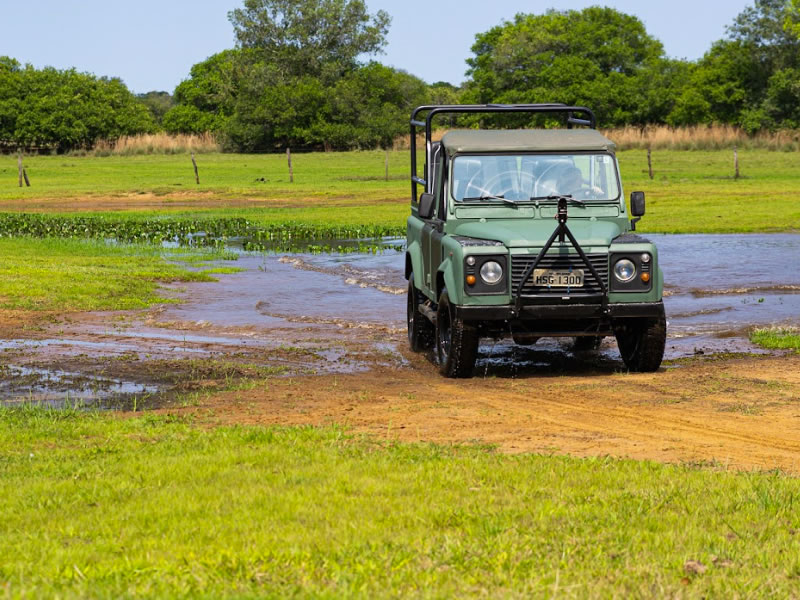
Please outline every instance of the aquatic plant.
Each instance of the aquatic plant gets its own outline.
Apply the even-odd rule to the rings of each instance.
[[[383,239],[401,237],[405,233],[402,227],[377,225],[318,225],[291,221],[268,224],[259,223],[243,218],[183,218],[165,217],[143,218],[116,218],[112,216],[66,216],[26,213],[0,213],[0,236],[11,237],[24,236],[42,238],[78,238],[101,239],[125,243],[175,244],[192,247],[222,247],[232,245],[240,246],[245,250],[263,250],[281,252],[373,252],[401,248],[398,244],[384,244]]]

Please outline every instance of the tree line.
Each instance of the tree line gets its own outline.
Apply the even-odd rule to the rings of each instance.
[[[173,91],[133,95],[119,79],[100,77],[72,70],[38,69],[0,56],[0,144],[6,148],[40,146],[66,150],[90,146],[98,140],[162,130],[172,133],[214,132],[226,150],[240,152],[276,151],[283,148],[340,149],[387,147],[406,130],[411,108],[424,103],[482,103],[561,102],[592,107],[603,127],[623,126],[729,124],[750,132],[800,127],[800,0],[756,0],[729,24],[726,37],[714,43],[699,61],[668,58],[661,43],[650,35],[637,17],[603,7],[519,15],[475,36],[465,82],[457,87],[445,82],[430,84],[411,74],[362,57],[373,57],[384,49],[391,18],[383,11],[370,14],[364,0],[244,0],[242,7],[228,13],[237,39],[236,47],[222,51],[193,66],[188,77]],[[525,118],[504,116],[506,123],[520,126],[538,124]],[[447,124],[470,126],[472,116]]]

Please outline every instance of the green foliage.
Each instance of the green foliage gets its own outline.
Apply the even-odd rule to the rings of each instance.
[[[136,95],[137,100],[146,106],[157,123],[162,124],[164,115],[175,105],[172,95],[164,91],[152,91],[145,93]]]
[[[257,152],[307,148],[342,149],[388,147],[407,127],[407,119],[413,107],[424,102],[428,96],[426,84],[414,76],[373,62],[363,65],[357,63],[360,55],[377,53],[384,45],[390,17],[382,11],[370,17],[362,0],[246,0],[244,8],[232,11],[229,16],[239,41],[239,48],[222,52],[193,67],[190,78],[179,85],[174,95],[178,105],[165,116],[164,125],[169,132],[198,133],[212,129],[223,141],[226,149],[239,152]]]
[[[800,124],[800,40],[786,24],[791,15],[789,4],[784,0],[756,0],[753,6],[747,7],[728,28],[729,39],[716,42],[696,66],[685,89],[667,120],[672,125],[679,125],[714,122],[738,125],[750,133],[765,129],[794,128]]]
[[[602,126],[658,124],[665,123],[674,126],[721,123],[739,126],[751,134],[764,129],[795,128],[800,122],[800,38],[797,34],[800,8],[797,0],[790,6],[786,0],[756,0],[753,6],[746,8],[728,28],[728,39],[717,41],[701,60],[694,64],[665,58],[660,43],[648,35],[639,19],[608,8],[593,7],[578,11],[549,11],[542,15],[517,15],[513,22],[507,22],[477,36],[472,49],[476,56],[468,60],[472,77],[465,97],[474,102],[562,102],[589,106],[594,109]],[[521,126],[521,120],[503,122]]]
[[[427,96],[426,86],[420,79],[401,71],[372,62],[343,75],[327,86],[318,78],[306,75],[282,81],[272,79],[276,74],[272,66],[261,63],[250,65],[252,75],[240,88],[235,112],[224,130],[228,148],[248,152],[280,149],[287,146],[335,149],[390,147],[395,137],[406,132],[408,115],[414,107],[424,102]]]
[[[667,118],[667,122],[671,125],[676,126],[716,122],[731,124],[737,124],[740,112],[745,108],[752,108],[758,90],[764,87],[764,74],[758,69],[751,51],[745,43],[738,41],[718,41],[693,70],[687,85],[678,99],[674,108]]]
[[[49,67],[38,70],[29,65],[21,67],[17,61],[7,58],[0,59],[0,145],[15,147],[52,147],[61,152],[75,148],[89,148],[98,140],[151,132],[156,129],[156,123],[146,106],[139,102],[118,78],[97,77],[71,69],[62,71]]]
[[[791,0],[787,7],[783,26],[785,31],[799,39],[800,39],[800,0]]]
[[[241,50],[226,50],[192,66],[189,78],[181,82],[176,88],[174,95],[175,106],[164,116],[163,124],[166,131],[170,133],[203,133],[207,131],[219,132],[223,130],[226,119],[234,112],[235,91],[239,78],[235,77],[234,67],[236,58],[241,54]]]
[[[216,132],[220,131],[219,119],[212,113],[204,111],[192,105],[177,105],[170,109],[164,116],[162,123],[164,128],[168,133],[175,134],[201,134],[207,132]]]
[[[327,83],[334,77],[355,69],[359,55],[379,53],[386,44],[385,38],[391,19],[384,10],[370,16],[364,0],[245,0],[243,8],[230,11],[229,17],[241,48],[253,50],[260,60],[271,64],[286,78],[309,76],[321,78]]]
[[[120,419],[103,413],[26,407],[0,410],[0,495],[4,499],[0,528],[0,580],[11,597],[363,598],[576,597],[686,598],[793,597],[800,567],[796,550],[800,488],[797,478],[777,473],[746,472],[638,461],[525,454],[508,457],[485,447],[387,443],[346,433],[337,427],[198,427],[180,413]],[[686,570],[688,560],[701,568]]]
[[[549,11],[542,15],[518,14],[513,21],[504,23],[478,35],[472,49],[475,56],[467,60],[472,81],[468,83],[465,99],[478,103],[501,102],[561,102],[591,107],[605,126],[663,120],[669,107],[669,90],[684,78],[684,69],[663,57],[663,46],[647,33],[643,24],[637,18],[609,8],[591,7],[580,11]],[[658,103],[642,106],[644,99],[660,97]],[[658,84],[670,82],[667,90],[656,91]]]
[[[265,224],[239,217],[161,218],[133,218],[122,216],[66,216],[19,213],[0,213],[0,237],[24,236],[40,238],[82,238],[114,241],[120,243],[176,243],[182,246],[223,247],[232,236],[248,250],[264,250],[288,252],[309,248],[309,242],[340,240],[367,240],[401,236],[406,232],[402,225],[356,225],[318,224],[287,221]],[[367,241],[347,247],[346,251],[371,251],[375,245]],[[310,244],[311,250],[328,251],[346,250],[329,244]]]

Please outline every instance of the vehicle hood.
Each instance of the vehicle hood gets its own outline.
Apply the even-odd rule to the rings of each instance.
[[[452,233],[456,235],[488,240],[494,240],[502,242],[507,248],[532,247],[543,247],[558,224],[555,219],[515,219],[513,220],[494,220],[486,222],[471,222],[459,224]],[[614,238],[622,233],[620,226],[616,222],[573,218],[568,221],[567,225],[573,235],[581,246],[609,246]]]

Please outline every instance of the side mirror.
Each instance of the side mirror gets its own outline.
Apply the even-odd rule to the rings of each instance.
[[[633,191],[630,196],[630,204],[631,212],[632,216],[637,217],[642,217],[645,213],[645,193],[642,191]]]
[[[428,193],[423,193],[420,197],[418,213],[420,218],[425,219],[429,219],[433,216],[435,205],[435,195]]]

